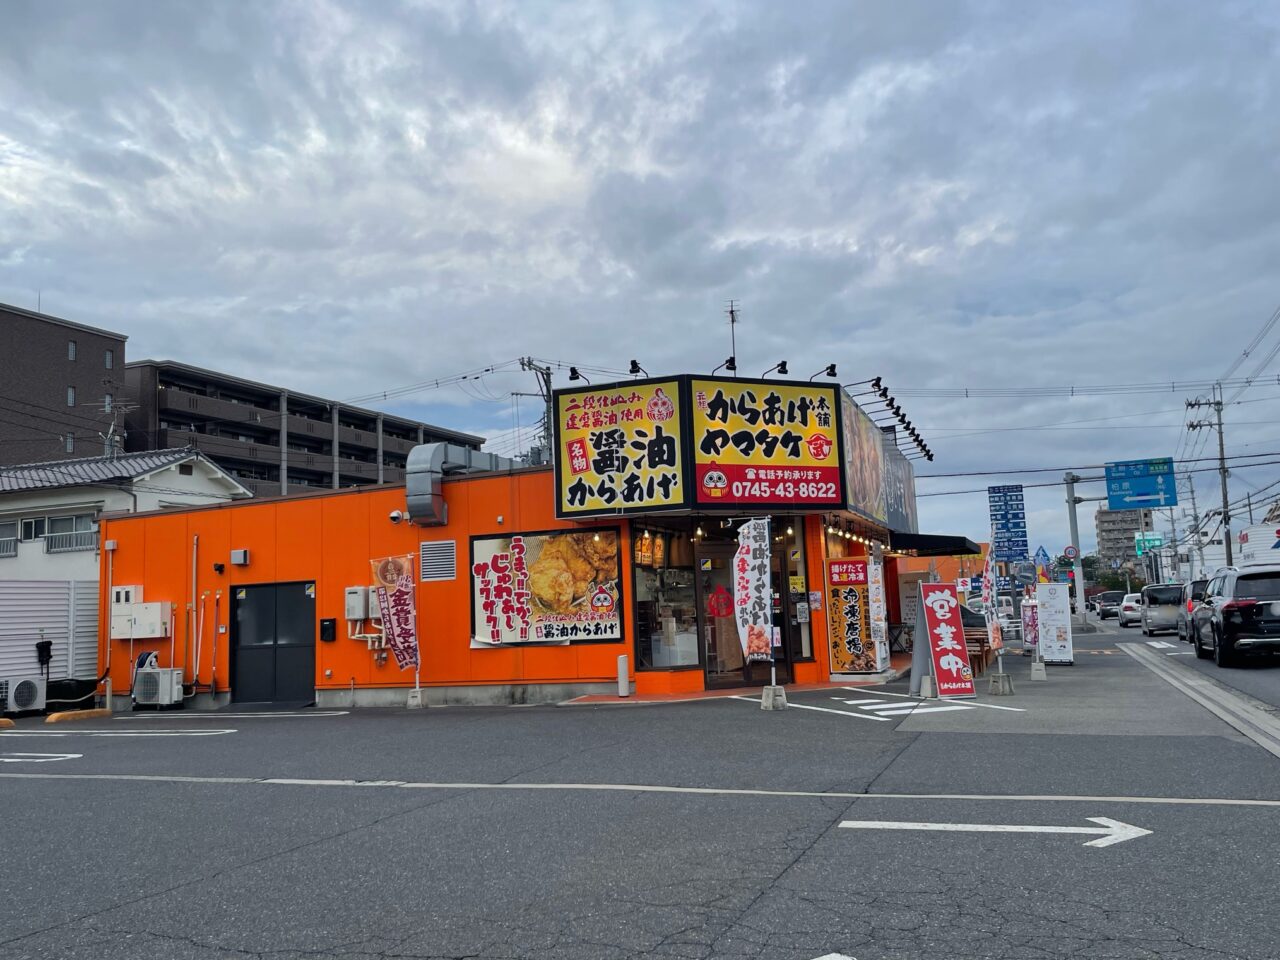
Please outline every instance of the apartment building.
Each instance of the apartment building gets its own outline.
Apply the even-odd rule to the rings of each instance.
[[[1153,514],[1150,509],[1134,510],[1111,510],[1099,509],[1094,517],[1099,556],[1104,568],[1111,569],[1116,565],[1137,564],[1138,559],[1133,536],[1140,531],[1154,531]]]
[[[126,450],[135,451],[191,446],[201,451],[259,497],[318,489],[336,489],[366,484],[403,482],[406,457],[415,444],[442,441],[479,450],[484,438],[174,361],[142,360],[126,364],[124,380],[128,401]]]
[[[123,389],[127,336],[7,304],[0,304],[0,465],[80,458],[104,453],[113,422],[123,426],[115,406]]]

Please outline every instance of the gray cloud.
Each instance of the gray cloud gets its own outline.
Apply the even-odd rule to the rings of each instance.
[[[130,356],[172,356],[343,397],[446,375],[526,353],[618,368],[634,355],[652,372],[711,368],[728,354],[724,300],[744,304],[738,351],[747,374],[787,357],[802,376],[835,359],[850,381],[881,373],[896,388],[1211,378],[1223,371],[1280,299],[1273,278],[1280,243],[1277,12],[1271,3],[887,4],[538,4],[278,2],[120,3],[8,3],[0,52],[0,297],[82,320],[131,331]],[[1179,446],[1182,396],[906,402],[939,457],[931,472],[1091,464],[1118,457],[1170,454]],[[532,386],[519,374],[497,374],[473,389],[421,393],[401,408],[490,433],[536,418],[531,403],[513,413],[509,392]],[[982,496],[925,498],[922,519],[935,530],[983,534]],[[1275,403],[1233,409],[1235,450],[1257,452]],[[1033,494],[1046,546],[1066,542],[1060,488]],[[922,481],[921,492],[984,487],[985,478]],[[1272,480],[1274,468],[1237,472],[1239,492]],[[1074,421],[1137,412],[1145,416],[1062,429]]]

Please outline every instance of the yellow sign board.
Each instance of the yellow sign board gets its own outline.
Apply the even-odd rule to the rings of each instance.
[[[677,380],[627,382],[556,393],[557,454],[556,458],[557,514],[562,517],[577,517],[679,508],[685,504],[679,384]]]
[[[824,385],[695,378],[690,382],[694,501],[699,506],[755,505],[768,506],[843,507],[844,496],[838,416],[838,388]]]

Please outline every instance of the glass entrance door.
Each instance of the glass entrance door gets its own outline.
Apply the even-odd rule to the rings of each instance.
[[[768,684],[770,676],[770,664],[766,662],[746,662],[739,636],[734,611],[733,588],[733,559],[736,552],[736,544],[699,543],[695,552],[695,579],[699,620],[699,645],[705,667],[706,684],[708,688]],[[774,625],[781,630],[782,645],[773,647],[779,683],[790,682],[791,675],[786,642],[787,618],[784,609],[773,603]]]

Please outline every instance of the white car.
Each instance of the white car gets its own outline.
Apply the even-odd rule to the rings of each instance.
[[[1142,616],[1141,593],[1131,593],[1124,596],[1119,607],[1118,618],[1120,626],[1126,628],[1140,622]]]

